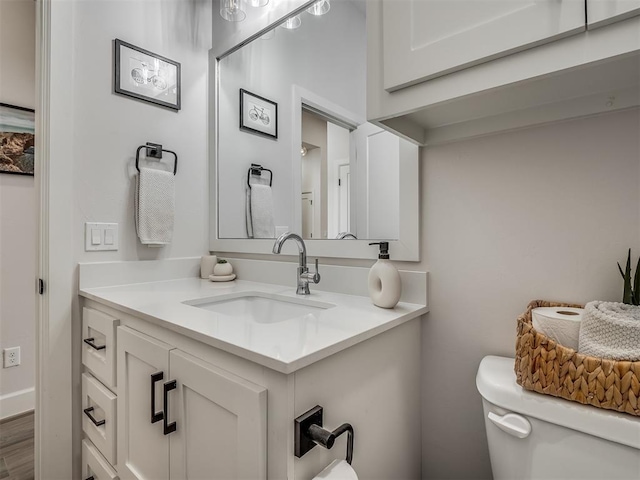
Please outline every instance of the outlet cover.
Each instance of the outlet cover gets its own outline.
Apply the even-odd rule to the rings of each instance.
[[[3,350],[3,364],[4,368],[14,367],[20,365],[20,347],[15,347],[7,348]]]

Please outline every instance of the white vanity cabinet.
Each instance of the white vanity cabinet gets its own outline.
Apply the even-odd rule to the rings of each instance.
[[[108,420],[94,434],[116,426],[115,449],[108,448],[85,427],[83,472],[97,480],[134,479],[138,480],[233,479],[310,480],[336,458],[345,458],[347,435],[340,435],[331,451],[317,446],[300,458],[295,457],[294,420],[320,404],[324,410],[324,429],[332,430],[344,423],[351,423],[355,432],[353,466],[360,478],[419,480],[421,471],[420,428],[413,428],[420,414],[420,317],[397,323],[388,329],[308,362],[304,365],[291,368],[256,357],[248,358],[224,350],[229,346],[217,348],[214,337],[191,337],[188,330],[175,331],[177,324],[142,314],[139,318],[128,309],[84,297],[83,306],[120,322],[114,339],[117,391],[104,397],[112,403],[104,402],[89,389],[86,405],[96,404],[96,418]],[[294,342],[302,335],[307,349],[313,349],[314,332],[319,326],[301,318]],[[246,325],[245,335],[270,334],[263,324],[257,329]],[[344,318],[339,318],[325,326],[337,336]],[[98,382],[86,371],[83,380],[94,387]],[[203,327],[213,332],[218,326],[214,318]],[[349,322],[363,322],[350,308]],[[394,315],[391,311],[376,311],[372,315]],[[289,354],[284,350],[273,354],[277,358]],[[409,303],[399,311],[409,311]]]
[[[121,386],[118,397],[118,471],[123,479],[149,480],[172,479],[220,479],[243,478],[266,479],[266,389],[216,367],[170,345],[127,327],[118,327],[118,382]]]
[[[588,29],[592,29],[629,18],[640,14],[640,0],[586,0],[587,12],[587,23]]]
[[[426,80],[580,32],[585,30],[584,13],[584,0],[522,0],[489,2],[473,0],[389,0],[382,3],[382,33],[384,40],[383,58],[384,64],[384,88],[389,92]]]

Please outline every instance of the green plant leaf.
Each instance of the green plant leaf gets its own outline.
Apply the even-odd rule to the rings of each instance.
[[[636,305],[640,305],[640,259],[639,257],[635,272],[634,284],[633,288],[634,296],[634,300],[633,304]]]
[[[617,263],[619,270],[620,273],[623,279],[625,278],[625,276],[621,266],[620,265],[618,261]]]
[[[633,296],[631,280],[631,251],[629,248],[628,255],[624,277],[624,282],[623,303],[628,304],[633,304],[633,300],[634,300]]]

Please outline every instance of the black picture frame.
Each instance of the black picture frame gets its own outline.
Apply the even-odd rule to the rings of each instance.
[[[177,111],[181,110],[181,67],[180,63],[118,39],[114,39],[114,93],[132,98],[173,110]],[[157,71],[146,69],[146,63],[152,61],[160,62],[160,67]],[[124,64],[128,57],[128,65]]]
[[[17,175],[34,176],[35,158],[35,110],[10,104],[0,103],[0,173]],[[22,150],[18,153],[14,152],[17,145]]]
[[[266,98],[253,93],[241,88],[240,91],[240,107],[239,105],[240,130],[274,139],[278,139],[278,104]]]

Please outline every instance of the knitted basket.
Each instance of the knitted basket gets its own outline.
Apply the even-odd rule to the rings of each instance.
[[[613,410],[640,417],[640,362],[619,361],[583,355],[570,348],[560,345],[532,327],[532,309],[539,307],[584,307],[580,305],[534,300],[528,306],[526,312],[517,318],[517,332],[515,370],[517,383],[525,389],[605,409]]]

